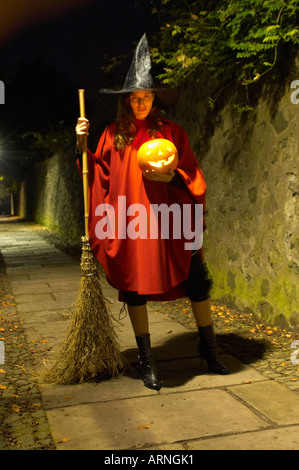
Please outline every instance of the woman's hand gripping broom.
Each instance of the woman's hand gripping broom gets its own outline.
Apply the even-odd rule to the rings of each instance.
[[[85,134],[83,141],[83,154],[82,169],[84,204],[85,236],[82,236],[81,273],[80,289],[69,329],[66,335],[65,341],[53,367],[45,373],[43,377],[44,381],[59,384],[81,383],[96,378],[101,379],[117,376],[123,368],[123,362],[116,334],[104,300],[96,263],[89,243],[88,226],[89,203],[87,137]],[[84,90],[79,90],[80,117],[85,118]]]

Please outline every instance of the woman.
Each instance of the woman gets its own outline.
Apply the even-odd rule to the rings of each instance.
[[[186,236],[175,237],[171,231],[168,238],[145,236],[136,236],[129,237],[126,230],[133,222],[136,231],[136,211],[130,212],[126,208],[145,208],[146,223],[151,223],[149,216],[153,205],[165,204],[168,208],[175,204],[182,208],[187,206],[192,208],[192,222],[194,227],[194,208],[196,204],[204,206],[206,186],[202,172],[192,151],[185,132],[179,125],[162,116],[158,105],[168,107],[177,100],[177,95],[174,91],[154,87],[150,75],[149,54],[145,35],[137,47],[134,58],[123,88],[119,93],[120,99],[117,120],[106,128],[100,139],[95,155],[88,151],[89,159],[90,213],[89,222],[90,243],[94,252],[105,271],[110,284],[119,290],[119,298],[126,303],[138,346],[141,369],[145,386],[158,391],[161,387],[161,380],[151,353],[149,328],[146,304],[148,300],[170,300],[186,296],[190,298],[193,312],[198,326],[200,339],[199,354],[206,360],[210,371],[221,374],[227,374],[228,370],[218,360],[210,306],[210,294],[211,280],[203,258],[202,250],[185,249]],[[161,174],[155,171],[140,171],[137,160],[137,151],[143,143],[154,138],[164,138],[173,141],[178,151],[179,161],[177,169],[166,174]],[[99,207],[105,207],[113,213],[116,237],[112,237],[99,235],[99,226],[103,227],[103,220],[111,228],[111,219],[96,219],[104,214],[99,212]],[[87,119],[79,118],[76,128],[77,146],[80,152],[82,145],[82,136],[88,135],[89,123]],[[119,203],[125,204],[125,213]]]

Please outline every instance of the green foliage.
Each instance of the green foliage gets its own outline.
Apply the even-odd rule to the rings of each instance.
[[[232,80],[246,86],[258,80],[276,66],[286,45],[291,49],[298,49],[299,41],[298,0],[220,0],[162,0],[163,8],[155,10],[164,21],[159,40],[159,46],[152,50],[153,63],[163,65],[163,70],[158,76],[162,83],[177,86],[188,80],[196,80],[196,75],[201,67],[208,68],[214,77],[226,82]]]
[[[12,193],[15,193],[18,189],[19,186],[18,183],[4,176],[0,176],[0,203],[5,199]]]
[[[74,142],[73,130],[66,127],[64,122],[54,125],[49,124],[41,131],[37,130],[33,131],[29,131],[20,135],[20,139],[23,141],[23,145],[27,150],[30,155],[30,161],[35,162],[43,160],[50,157],[57,152],[67,150]]]

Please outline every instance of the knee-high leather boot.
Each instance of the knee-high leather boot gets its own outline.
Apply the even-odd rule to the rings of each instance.
[[[215,333],[212,325],[202,327],[198,327],[199,335],[200,343],[199,341],[198,351],[202,360],[205,359],[207,363],[208,367],[210,371],[221,375],[225,375],[229,373],[228,369],[218,360],[217,347]]]
[[[139,356],[138,356],[141,368],[141,372],[143,377],[144,385],[149,388],[156,390],[160,390],[162,383],[158,373],[157,367],[151,352],[150,339],[149,333],[143,336],[136,336],[136,340],[139,352]]]

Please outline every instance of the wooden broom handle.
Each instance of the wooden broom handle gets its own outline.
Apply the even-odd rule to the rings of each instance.
[[[85,235],[87,237],[89,236],[88,229],[89,203],[88,199],[89,197],[88,174],[88,166],[87,143],[87,136],[84,135],[82,145],[82,168],[83,186],[84,208]],[[79,97],[79,101],[80,117],[85,119],[85,102],[84,97],[85,89],[78,89]]]

